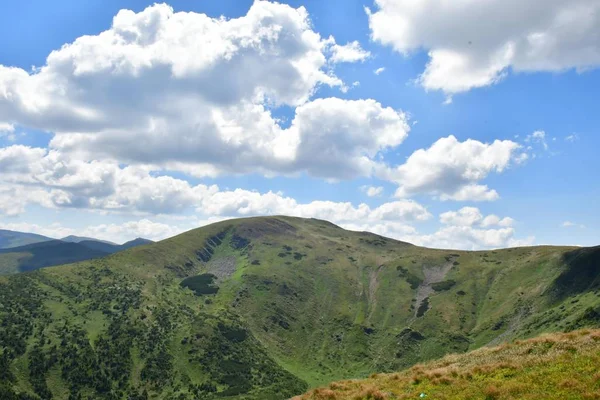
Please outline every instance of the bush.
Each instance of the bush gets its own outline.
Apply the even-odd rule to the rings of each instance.
[[[203,274],[184,279],[180,284],[181,287],[188,288],[192,290],[197,296],[208,294],[215,294],[218,292],[219,288],[213,284],[213,283],[216,278],[216,276],[212,274]]]
[[[448,290],[453,287],[456,283],[454,280],[448,280],[440,282],[434,283],[430,286],[436,291],[444,291]]]

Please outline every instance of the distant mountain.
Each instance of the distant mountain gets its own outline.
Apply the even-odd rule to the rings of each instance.
[[[83,240],[76,242],[49,239],[43,242],[28,244],[28,245],[4,249],[0,249],[0,275],[10,274],[35,270],[40,268],[88,260],[101,257],[134,247],[151,243],[149,240],[139,238],[120,245],[112,244],[107,242],[94,240]]]
[[[110,254],[109,252],[90,248],[79,243],[64,242],[59,240],[51,240],[43,242],[30,244],[18,247],[5,249],[0,250],[0,274],[8,274],[20,272],[24,272],[50,266],[70,263],[97,258]]]
[[[135,247],[148,244],[154,243],[153,241],[146,239],[141,238],[137,238],[121,245],[113,244],[107,242],[94,240],[83,240],[78,243],[91,249],[103,251],[109,254]]]
[[[49,241],[54,239],[44,236],[32,233],[19,232],[15,231],[7,230],[0,230],[0,249],[22,246],[29,244],[42,242]]]
[[[155,242],[152,241],[147,239],[141,238],[136,238],[136,239],[129,241],[125,243],[120,246],[122,250],[143,245],[151,244]]]
[[[72,235],[68,236],[60,239],[61,241],[75,243],[79,243],[83,241],[92,241],[104,243],[113,245],[117,245],[116,243],[108,241],[87,237]]]

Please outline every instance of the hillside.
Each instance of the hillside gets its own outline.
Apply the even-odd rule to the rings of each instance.
[[[373,374],[369,379],[334,382],[323,388],[316,389],[292,400],[393,399],[419,399],[422,393],[428,398],[440,400],[449,399],[534,399],[600,399],[600,330],[582,330],[566,334],[547,334],[534,339],[504,344],[497,347],[486,347],[464,354],[449,355],[437,361],[416,365],[402,372],[390,374]]]
[[[116,245],[101,241],[91,240],[84,240],[77,242],[65,242],[61,240],[50,240],[42,242],[4,249],[0,249],[0,275],[31,271],[46,267],[87,260],[98,258],[134,247],[151,243],[153,242],[143,239],[137,239],[127,242],[122,245]]]
[[[13,393],[36,393],[44,398],[68,399],[69,394],[105,398],[187,398],[284,399],[335,380],[364,377],[372,373],[396,371],[427,360],[550,331],[565,331],[600,326],[600,248],[536,247],[474,252],[426,249],[371,234],[346,231],[326,221],[285,217],[267,217],[225,221],[200,228],[164,241],[123,251],[100,259],[0,278],[0,362],[10,366],[2,379],[0,397]]]
[[[30,233],[20,232],[8,230],[4,230],[0,229],[0,249],[23,246],[29,244],[38,243],[46,241],[53,240],[53,239],[41,235]]]

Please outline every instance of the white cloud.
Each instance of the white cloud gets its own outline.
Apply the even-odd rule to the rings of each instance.
[[[525,141],[527,143],[537,143],[541,145],[544,149],[544,150],[548,150],[548,145],[546,140],[546,136],[545,132],[541,130],[538,130],[529,135],[526,136]]]
[[[585,225],[581,224],[578,224],[570,221],[566,221],[561,224],[562,227],[570,228],[573,227],[581,228],[585,228]]]
[[[333,44],[330,49],[332,54],[330,58],[331,62],[335,63],[348,62],[348,63],[361,62],[365,60],[370,57],[370,52],[363,49],[358,41],[354,41],[348,43],[344,45]]]
[[[357,208],[350,203],[319,201],[301,204],[294,199],[275,192],[261,193],[240,189],[222,191],[215,185],[210,186],[199,184],[195,186],[184,180],[162,175],[156,176],[150,168],[119,165],[115,162],[103,161],[86,162],[72,159],[58,152],[20,146],[12,146],[0,150],[0,188],[14,188],[0,197],[0,210],[5,214],[17,214],[23,211],[26,204],[34,202],[50,208],[80,208],[112,212],[147,215],[166,214],[180,214],[193,209],[201,216],[228,217],[280,214],[320,218],[338,222],[368,221],[373,222],[395,221],[406,222],[427,220],[431,215],[423,206],[411,200],[401,200],[383,204],[375,209],[361,203]],[[31,192],[31,196],[23,195]]]
[[[378,197],[382,195],[384,190],[384,188],[380,186],[378,187],[364,185],[360,187],[361,190],[370,197]]]
[[[370,173],[377,152],[400,144],[410,130],[403,112],[383,106],[374,100],[311,99],[320,86],[348,88],[330,69],[327,55],[332,47],[334,62],[366,55],[356,42],[339,47],[332,38],[324,40],[312,28],[306,9],[257,0],[244,17],[231,19],[211,18],[203,14],[175,12],[166,4],[157,4],[137,13],[123,9],[115,16],[111,28],[97,35],[83,36],[51,53],[43,66],[31,73],[19,68],[0,66],[0,121],[52,132],[51,147],[87,161],[105,159],[139,165],[150,164],[173,170],[178,169],[197,176],[211,176],[230,173],[294,174],[304,172],[316,176],[339,179]],[[284,130],[270,112],[280,105],[296,110],[292,125]]]
[[[505,228],[487,229],[475,228],[468,226],[446,226],[430,235],[421,235],[405,236],[404,239],[415,244],[428,247],[452,249],[476,250],[501,248],[533,245],[535,241],[535,237],[529,237],[522,239],[518,239],[514,237],[516,231],[512,228]]]
[[[565,137],[565,141],[570,142],[574,142],[579,140],[579,136],[576,134],[572,134]]]
[[[0,123],[0,136],[4,134],[11,133],[15,132],[14,131],[14,125],[12,124],[4,123]]]
[[[382,174],[400,185],[395,196],[404,197],[420,193],[426,193],[437,196],[442,200],[473,201],[487,201],[496,200],[499,196],[496,191],[478,183],[492,173],[501,173],[512,165],[521,162],[526,156],[518,153],[520,145],[509,140],[497,140],[490,144],[470,139],[460,143],[453,135],[445,138],[441,138],[428,148],[415,151],[403,164]]]
[[[509,227],[514,224],[514,220],[510,217],[500,218],[493,214],[484,217],[478,208],[474,207],[464,207],[456,211],[450,211],[440,214],[440,221],[442,224],[456,226],[467,226],[469,227],[478,226],[486,228],[492,226]]]
[[[3,123],[0,122],[0,138],[5,137],[10,141],[13,142],[16,140],[15,129],[13,124]]]
[[[442,90],[449,95],[496,83],[506,76],[509,71],[522,72],[551,71],[558,72],[574,68],[580,71],[598,67],[600,63],[600,3],[596,0],[532,0],[525,2],[518,0],[491,0],[483,2],[463,1],[441,2],[437,0],[375,0],[376,8],[372,11],[367,9],[372,39],[405,55],[421,49],[428,50],[429,62],[418,80],[426,89]]]
[[[379,75],[385,71],[385,67],[380,67],[376,69],[375,68],[374,73],[375,75]]]

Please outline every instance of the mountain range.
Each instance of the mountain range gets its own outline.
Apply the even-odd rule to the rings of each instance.
[[[542,246],[483,251],[461,251],[423,248],[370,233],[348,231],[326,221],[278,216],[221,221],[162,241],[77,263],[0,277],[0,398],[188,399],[286,399],[332,381],[366,377],[371,374],[397,371],[452,353],[462,353],[551,332],[561,332],[600,326],[600,247]],[[345,398],[340,392],[329,397],[306,398]]]
[[[0,248],[0,275],[30,271],[45,267],[70,263],[102,257],[111,254],[133,247],[151,243],[153,242],[146,239],[138,238],[120,245],[105,241],[88,238],[71,236],[58,240],[38,235],[11,231],[2,231],[0,237],[4,237],[7,244],[30,242],[30,243],[14,247]]]

